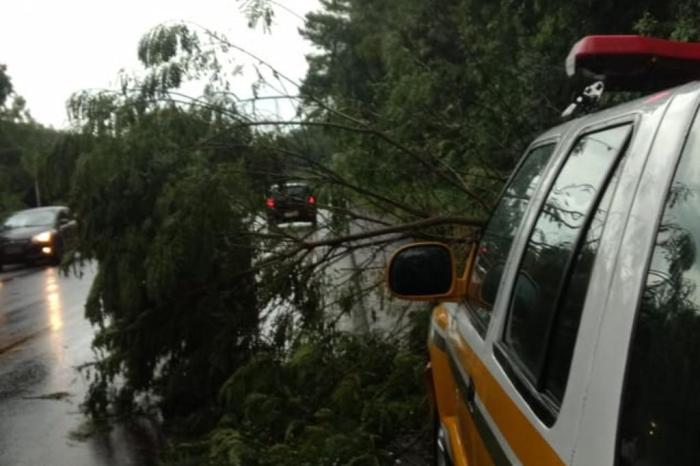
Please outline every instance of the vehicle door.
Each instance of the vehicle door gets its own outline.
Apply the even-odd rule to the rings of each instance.
[[[654,141],[635,190],[628,194],[631,199],[616,262],[605,279],[604,299],[596,299],[602,310],[597,322],[596,349],[589,367],[590,378],[585,388],[585,408],[581,416],[573,463],[582,466],[593,464],[626,466],[695,465],[700,457],[697,439],[700,434],[698,393],[700,367],[699,292],[698,242],[700,238],[700,197],[700,119],[696,116],[700,102],[699,86],[695,84],[667,93],[672,96],[661,123],[654,132]]]
[[[576,436],[576,415],[568,412],[564,421],[561,415],[585,298],[614,193],[620,181],[623,160],[633,135],[637,116],[627,115],[576,128],[543,176],[545,180],[533,198],[522,226],[517,227],[523,214],[511,208],[495,212],[479,244],[468,286],[470,297],[457,317],[457,330],[452,332],[454,343],[453,357],[457,360],[462,377],[469,388],[463,395],[465,408],[463,425],[471,440],[470,465],[511,464],[560,465],[568,462]],[[516,231],[514,240],[501,235],[509,231]]]
[[[472,269],[471,295],[475,298],[464,306],[442,306],[449,312],[441,314],[446,317],[446,337],[441,354],[434,354],[432,358],[436,366],[445,366],[439,363],[445,353],[447,357],[450,376],[443,376],[445,369],[437,370],[436,390],[438,407],[456,466],[499,464],[502,454],[495,449],[498,443],[484,426],[486,422],[474,391],[482,367],[471,348],[477,352],[483,347],[493,309],[492,294],[496,293],[499,280],[504,271],[510,250],[532,198],[541,182],[559,141],[560,133],[537,142],[528,150],[513,174],[482,234]],[[469,317],[469,325],[463,329],[458,320]],[[488,278],[492,284],[488,290],[482,284]],[[469,345],[465,345],[465,332],[469,341]],[[471,310],[467,315],[464,311],[465,306]],[[456,386],[456,394],[450,390]]]

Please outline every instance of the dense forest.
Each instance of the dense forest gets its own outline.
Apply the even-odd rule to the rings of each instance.
[[[321,0],[321,9],[306,15],[301,32],[316,48],[302,83],[288,78],[270,61],[255,56],[254,98],[262,102],[273,97],[293,101],[297,116],[283,121],[252,113],[231,88],[240,55],[250,55],[244,45],[218,32],[183,23],[164,24],[146,33],[136,51],[147,73],[120,76],[121,86],[108,91],[77,91],[68,104],[73,130],[59,133],[34,124],[3,67],[0,76],[0,213],[45,201],[70,203],[80,221],[80,248],[63,261],[66,272],[81,261],[97,261],[99,269],[86,306],[86,316],[99,330],[93,344],[97,360],[83,369],[93,383],[84,407],[96,420],[131,414],[161,418],[170,441],[162,456],[166,464],[259,465],[349,465],[424,464],[430,457],[432,420],[422,380],[428,307],[405,307],[385,296],[378,259],[404,241],[428,237],[464,247],[489,213],[506,178],[533,136],[561,121],[559,115],[581,88],[582,82],[565,78],[564,59],[574,42],[586,34],[641,34],[700,41],[700,6],[694,1],[447,0],[443,1]],[[316,186],[327,232],[322,237],[261,227],[269,185],[293,179]],[[277,2],[250,0],[240,3],[252,26],[275,32]],[[327,282],[333,264],[358,252],[365,260],[340,284]],[[395,328],[378,330],[373,323],[382,312],[401,315]],[[342,314],[360,315],[363,324],[349,332],[336,325]],[[185,92],[193,82],[203,89],[196,95]]]

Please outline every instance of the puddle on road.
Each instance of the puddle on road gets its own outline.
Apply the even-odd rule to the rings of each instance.
[[[44,365],[34,361],[26,361],[16,366],[10,373],[1,373],[2,382],[0,385],[0,401],[13,398],[27,391],[27,389],[39,383],[47,377],[48,371]]]

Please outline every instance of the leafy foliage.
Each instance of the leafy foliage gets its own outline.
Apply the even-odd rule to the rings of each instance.
[[[696,38],[699,13],[692,1],[514,1],[450,0],[437,4],[419,1],[321,0],[322,10],[308,15],[302,32],[317,48],[303,83],[295,83],[256,56],[253,101],[260,100],[264,77],[260,69],[267,67],[287,98],[299,104],[296,120],[281,122],[259,119],[231,90],[231,78],[243,70],[234,55],[252,55],[222,35],[183,24],[164,24],[149,32],[139,44],[138,56],[148,71],[141,77],[122,75],[120,90],[76,93],[69,107],[82,132],[63,139],[43,162],[43,173],[64,172],[71,185],[46,182],[45,191],[56,198],[67,196],[80,217],[81,256],[100,265],[87,305],[87,315],[100,330],[93,344],[98,354],[88,406],[96,415],[153,395],[167,421],[185,418],[184,439],[171,452],[170,461],[185,464],[248,465],[391,464],[406,435],[424,435],[430,427],[421,378],[423,329],[393,339],[373,334],[337,334],[324,309],[332,284],[324,285],[324,267],[360,248],[376,256],[392,243],[417,236],[416,230],[391,230],[392,226],[430,220],[436,212],[470,217],[457,228],[438,227],[418,232],[432,238],[463,237],[487,215],[498,191],[525,146],[537,132],[557,122],[573,91],[564,77],[562,62],[572,43],[584,34],[641,32],[686,40]],[[262,199],[270,184],[294,177],[306,180],[324,189],[324,208],[333,214],[327,230],[338,236],[323,243],[260,227]],[[253,0],[241,4],[252,22],[272,26],[275,1]],[[362,279],[345,288],[336,286],[342,311],[362,306]],[[349,234],[349,226],[360,221],[392,231],[359,239]],[[187,95],[182,88],[199,84],[201,95]],[[5,99],[7,86],[0,71],[0,98]],[[279,313],[274,321],[263,319],[266,312]],[[299,96],[285,88],[296,85]]]
[[[559,122],[559,114],[571,100],[574,90],[564,76],[563,61],[573,43],[586,34],[642,32],[684,40],[697,39],[697,2],[604,1],[504,1],[452,0],[438,4],[416,0],[393,2],[358,0],[322,0],[323,10],[308,15],[303,33],[320,51],[309,57],[309,70],[302,89],[314,119],[336,121],[359,120],[401,142],[398,147],[357,134],[342,134],[342,151],[336,159],[340,170],[356,182],[365,183],[391,197],[399,192],[407,203],[422,212],[440,211],[485,213],[489,210],[506,174],[510,171],[529,141],[539,132]]]
[[[7,99],[13,91],[13,87],[10,79],[7,73],[7,69],[6,65],[0,65],[0,106],[4,106]]]
[[[221,388],[220,397],[225,412],[216,428],[202,442],[171,452],[173,462],[184,464],[239,465],[368,465],[393,464],[404,440],[415,437],[425,440],[429,437],[429,413],[423,388],[423,363],[422,344],[411,346],[376,335],[354,336],[325,331],[302,334],[288,354],[260,351],[249,363],[237,370]]]
[[[11,80],[4,65],[0,65],[0,219],[14,210],[53,201],[52,196],[45,197],[41,195],[44,180],[39,172],[43,162],[60,136],[58,132],[45,128],[33,121],[23,98],[15,93]]]
[[[247,182],[240,174],[244,152],[203,146],[200,141],[224,133],[228,141],[244,141],[249,137],[245,131],[236,130],[223,121],[213,121],[209,113],[174,107],[150,107],[121,119],[141,103],[135,100],[107,99],[100,95],[96,101],[74,102],[78,111],[84,104],[92,115],[100,115],[105,104],[121,118],[86,121],[85,132],[92,137],[89,151],[82,153],[76,162],[72,203],[80,219],[81,253],[85,259],[96,259],[100,265],[86,308],[87,317],[101,328],[93,344],[102,357],[97,363],[90,408],[96,412],[104,411],[109,404],[108,387],[119,378],[124,377],[120,399],[129,401],[137,394],[156,394],[165,412],[172,416],[196,415],[209,409],[221,383],[244,360],[251,349],[257,326],[257,311],[250,242],[245,238],[247,209],[238,201],[245,198]]]

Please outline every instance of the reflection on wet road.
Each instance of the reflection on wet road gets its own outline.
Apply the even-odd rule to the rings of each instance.
[[[0,466],[76,466],[153,465],[153,445],[148,428],[136,426],[114,428],[107,434],[95,435],[84,441],[76,440],[74,435],[85,421],[78,409],[87,388],[87,380],[76,371],[76,367],[92,360],[91,343],[94,331],[84,317],[84,303],[95,272],[94,267],[86,266],[81,277],[61,275],[54,267],[13,269],[0,274]]]

